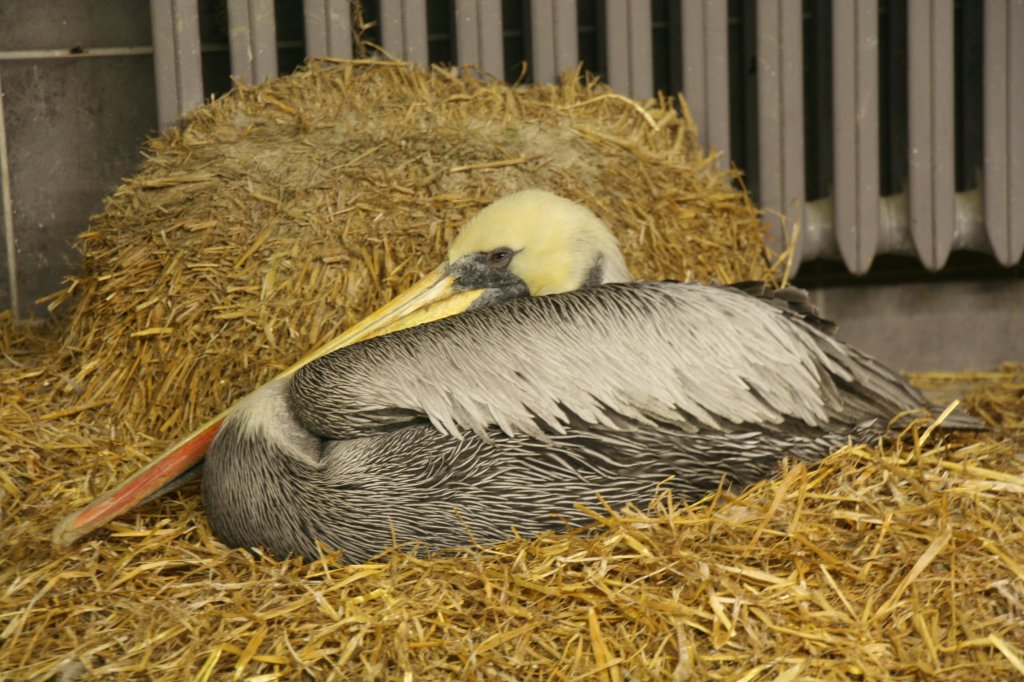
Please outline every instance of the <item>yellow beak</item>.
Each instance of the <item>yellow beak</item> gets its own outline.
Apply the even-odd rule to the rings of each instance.
[[[233,408],[228,408],[196,430],[176,443],[149,464],[112,490],[105,492],[87,506],[63,519],[54,530],[52,539],[55,545],[66,546],[119,515],[130,510],[186,473],[201,461],[225,418]],[[289,376],[305,365],[320,357],[358,342],[463,312],[483,293],[482,289],[453,291],[454,281],[443,264],[414,286],[338,336],[307,355],[277,376],[275,380]]]

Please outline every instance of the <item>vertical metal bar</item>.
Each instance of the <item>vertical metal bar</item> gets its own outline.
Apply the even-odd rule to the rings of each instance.
[[[347,59],[352,57],[353,53],[351,35],[351,8],[349,0],[303,0],[306,53],[307,57],[331,57]]]
[[[533,81],[537,83],[554,81],[556,75],[554,51],[555,46],[554,29],[554,6],[546,0],[531,0],[530,9],[530,38],[531,50],[529,67],[532,73]]]
[[[303,0],[304,34],[305,49],[307,57],[325,56],[327,49],[327,8],[325,0]]]
[[[404,59],[404,15],[402,11],[402,0],[380,0],[380,25],[382,48],[398,59]]]
[[[953,55],[953,0],[908,0],[908,60],[909,216],[912,236],[920,259],[927,269],[934,271],[942,268],[951,252],[955,229],[955,201]]]
[[[577,0],[559,0],[554,6],[554,37],[555,41],[554,50],[556,77],[566,70],[572,70],[577,68],[579,63],[578,23]]]
[[[2,82],[0,82],[0,202],[3,214],[3,230],[10,308],[15,318],[20,318],[20,295],[17,276],[16,243],[14,227],[12,197],[10,183],[10,169],[7,149],[3,91]]]
[[[577,68],[579,57],[577,22],[577,0],[531,0],[530,9],[530,24],[532,52],[531,56],[532,62],[531,67],[534,82],[551,82],[556,80],[563,70]]]
[[[499,78],[503,78],[505,72],[502,0],[478,0],[478,12],[480,65],[487,72]]]
[[[404,40],[405,50],[404,55],[407,60],[415,63],[425,68],[429,66],[428,35],[426,0],[402,0],[402,12],[404,16]]]
[[[652,20],[650,3],[627,0],[605,0],[607,65],[608,82],[617,91],[642,100],[654,95],[653,75]]]
[[[636,99],[644,100],[654,95],[652,16],[650,2],[630,2],[629,6],[628,21],[629,36],[630,96]]]
[[[984,138],[983,191],[985,228],[995,256],[1002,265],[1010,266],[1020,261],[1024,250],[1024,155],[1024,0],[987,0],[984,6],[983,93],[983,134]]]
[[[380,0],[381,34],[384,49],[397,57],[417,64],[425,68],[429,65],[427,30],[426,0]]]
[[[719,153],[717,164],[719,168],[728,168],[730,161],[728,42],[728,0],[682,0],[683,91],[689,108],[698,128],[701,146]]]
[[[203,103],[203,87],[197,0],[150,0],[150,11],[153,41],[158,123],[160,129],[165,129],[173,124],[185,113]]]
[[[456,0],[456,48],[459,63],[477,65],[484,71],[499,78],[504,75],[504,62],[502,14],[501,0]]]
[[[232,75],[246,83],[255,84],[278,75],[275,14],[273,0],[228,0],[228,20]]]
[[[481,65],[480,32],[482,28],[479,21],[477,0],[455,0],[455,31],[457,62],[464,65]]]
[[[781,214],[781,218],[768,216],[773,225],[768,236],[769,245],[779,252],[789,246],[795,226],[804,224],[805,183],[802,63],[802,0],[764,0],[756,4],[758,117],[758,161],[761,206]],[[794,273],[801,260],[801,246],[799,241],[792,245],[793,253],[790,274]]]
[[[878,73],[878,0],[834,0],[832,7],[833,33],[833,67],[834,224],[839,250],[848,269],[855,274],[863,274],[869,269],[878,246],[880,226],[880,195]]]
[[[704,25],[704,34],[706,38],[704,53],[704,67],[706,71],[706,116],[707,144],[709,149],[716,150],[721,153],[717,161],[720,168],[727,168],[731,163],[731,139],[729,106],[730,98],[728,12],[728,2],[724,0],[705,0]]]
[[[631,78],[631,73],[629,61],[629,49],[630,35],[628,23],[629,8],[627,4],[630,0],[605,0],[605,11],[606,71],[608,84],[617,92],[626,93],[630,92]]]

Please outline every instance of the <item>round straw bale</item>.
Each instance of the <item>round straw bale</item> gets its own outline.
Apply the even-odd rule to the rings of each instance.
[[[441,261],[448,241],[475,211],[508,192],[531,187],[546,188],[589,205],[611,224],[637,277],[735,280],[769,276],[762,227],[752,204],[696,145],[693,124],[666,99],[639,105],[595,83],[569,79],[560,85],[515,87],[442,70],[427,72],[401,62],[351,61],[313,66],[257,87],[239,86],[229,95],[194,112],[181,127],[149,142],[139,171],[119,188],[82,238],[84,273],[70,284],[80,298],[66,345],[80,354],[82,401],[108,401],[133,428],[161,437],[177,434],[222,408],[405,287]]]

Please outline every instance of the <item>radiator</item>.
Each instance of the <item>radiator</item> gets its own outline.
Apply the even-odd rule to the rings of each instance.
[[[440,53],[450,62],[476,65],[491,75],[515,77],[520,59],[529,64],[528,79],[545,83],[582,62],[620,92],[644,101],[660,89],[681,90],[699,130],[700,142],[715,153],[720,167],[737,166],[771,224],[770,242],[777,250],[791,249],[790,275],[809,262],[821,259],[839,260],[853,274],[867,273],[882,253],[912,256],[930,271],[942,270],[954,250],[990,254],[992,271],[1020,265],[1024,242],[1024,0],[672,0],[363,0],[362,9],[379,24],[372,35],[389,54],[426,66]],[[159,126],[172,126],[184,113],[204,102],[203,55],[229,51],[232,76],[243,82],[260,82],[279,73],[276,13],[301,10],[295,0],[226,0],[228,46],[201,45],[198,0],[150,0]],[[353,57],[353,9],[347,0],[303,0],[304,49],[307,56]],[[0,135],[6,264],[13,308],[17,311],[17,264],[0,102]],[[2,60],[68,58],[150,52],[145,47],[103,51],[45,50],[0,53]],[[442,34],[429,26],[439,7],[449,18]],[[974,35],[973,49],[965,49],[964,35]]]

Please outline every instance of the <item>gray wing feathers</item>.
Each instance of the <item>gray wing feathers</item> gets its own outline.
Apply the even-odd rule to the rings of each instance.
[[[407,421],[409,413],[425,415],[438,429],[456,436],[466,429],[484,435],[489,425],[508,433],[543,437],[543,431],[562,433],[573,414],[587,422],[613,427],[620,417],[651,424],[660,419],[696,430],[742,424],[777,425],[795,420],[814,428],[836,423],[853,424],[924,404],[922,398],[895,374],[791,313],[733,288],[676,283],[634,283],[590,288],[556,296],[518,299],[357,344],[313,362],[293,379],[293,402],[303,422],[323,437],[350,437],[364,426],[375,430],[394,413]]]

